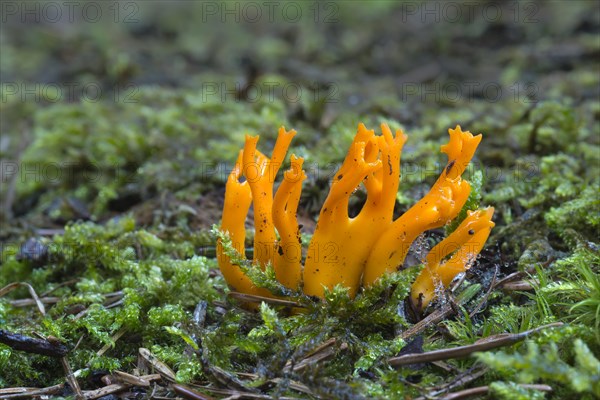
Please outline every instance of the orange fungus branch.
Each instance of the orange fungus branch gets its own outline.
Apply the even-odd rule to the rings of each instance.
[[[456,218],[466,202],[470,192],[470,184],[461,177],[482,138],[458,127],[449,130],[450,140],[440,149],[449,157],[446,166],[428,194],[394,221],[393,212],[400,179],[400,163],[402,148],[408,137],[399,129],[393,134],[386,124],[381,125],[382,136],[359,123],[358,131],[343,163],[334,176],[329,193],[322,208],[303,266],[300,232],[296,214],[305,173],[302,167],[303,159],[292,155],[289,169],[283,173],[283,179],[274,195],[274,182],[295,132],[281,127],[270,159],[257,150],[258,137],[246,136],[246,142],[227,181],[221,230],[229,233],[234,249],[244,255],[245,219],[252,204],[254,209],[254,264],[262,268],[269,264],[273,265],[277,280],[290,289],[303,288],[305,294],[324,297],[325,291],[339,284],[348,288],[350,295],[354,296],[360,287],[371,285],[384,274],[395,271],[403,263],[411,244],[421,233],[444,225]],[[431,250],[426,259],[425,267],[412,286],[411,300],[420,310],[431,302],[442,287],[447,287],[454,277],[468,268],[482,248],[492,227],[493,207],[471,212],[455,231]],[[256,287],[237,265],[232,263],[219,240],[217,244],[218,262],[225,279],[233,289],[246,293],[272,296],[267,290]],[[351,194],[362,185],[367,190],[366,202],[356,217],[348,217],[348,205]]]

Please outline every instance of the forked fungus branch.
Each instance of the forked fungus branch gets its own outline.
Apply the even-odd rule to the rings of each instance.
[[[384,274],[395,271],[402,265],[412,243],[423,232],[443,226],[456,218],[468,199],[470,184],[461,178],[481,139],[481,135],[474,136],[461,128],[449,129],[450,139],[440,150],[448,156],[448,163],[428,194],[394,221],[393,212],[400,179],[400,163],[402,148],[408,137],[399,129],[393,134],[388,125],[381,124],[381,136],[359,123],[358,131],[342,165],[334,176],[329,193],[323,205],[303,266],[300,232],[296,215],[305,173],[302,169],[303,159],[292,155],[290,168],[283,174],[283,180],[274,195],[275,178],[296,131],[281,128],[270,158],[256,150],[258,136],[248,136],[227,182],[221,230],[228,233],[235,250],[244,255],[245,220],[252,204],[254,209],[254,264],[262,268],[272,263],[278,281],[290,289],[301,289],[308,295],[324,297],[325,290],[340,284],[347,287],[351,296],[355,296],[361,286],[369,286]],[[417,309],[424,309],[436,296],[437,288],[447,287],[455,276],[469,268],[482,248],[494,224],[491,220],[495,209],[491,208],[480,210],[469,210],[468,215],[455,231],[430,250],[424,262],[425,266],[413,284],[411,298]],[[217,246],[219,266],[228,284],[236,291],[263,296],[273,296],[268,290],[256,287],[238,265],[232,263],[219,239]],[[362,183],[367,193],[366,201],[358,215],[349,218],[348,205],[351,195]]]

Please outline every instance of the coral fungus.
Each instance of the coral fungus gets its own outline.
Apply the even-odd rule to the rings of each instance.
[[[245,228],[244,223],[251,205],[254,209],[254,250],[253,263],[263,268],[269,263],[273,266],[277,280],[290,289],[302,289],[306,295],[324,297],[325,291],[339,284],[347,288],[353,297],[361,286],[369,286],[384,274],[395,271],[403,262],[413,241],[425,231],[443,226],[458,216],[470,193],[470,184],[461,178],[481,139],[481,135],[474,136],[461,128],[449,129],[450,141],[440,149],[448,156],[447,165],[428,193],[412,207],[394,221],[393,214],[400,178],[400,156],[407,137],[400,129],[393,134],[387,124],[382,124],[380,135],[360,124],[345,160],[334,176],[329,193],[322,208],[314,234],[310,242],[303,268],[300,234],[296,214],[305,173],[302,169],[303,159],[292,155],[290,168],[273,196],[275,178],[295,132],[281,128],[270,159],[256,149],[258,137],[246,136],[245,144],[227,181],[221,230],[228,233],[234,248],[239,254],[244,254]],[[424,261],[425,267],[412,286],[412,301],[420,310],[428,305],[442,286],[447,286],[455,276],[469,267],[482,248],[492,227],[493,207],[484,210],[470,211],[456,230],[431,250]],[[220,268],[228,284],[234,289],[243,293],[272,296],[266,289],[256,287],[235,262],[230,259],[219,240],[217,249]],[[356,216],[349,218],[348,205],[351,195],[361,184],[365,187],[367,195],[365,204]]]

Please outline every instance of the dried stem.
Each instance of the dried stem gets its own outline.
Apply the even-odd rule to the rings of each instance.
[[[521,341],[525,339],[530,335],[544,329],[564,325],[560,321],[542,326],[523,332],[515,334],[504,334],[494,335],[483,339],[471,345],[461,346],[453,348],[447,349],[436,350],[424,353],[416,354],[408,354],[392,358],[388,360],[389,364],[395,367],[405,365],[421,363],[456,358],[460,358],[468,356],[475,352],[485,351],[513,344]]]

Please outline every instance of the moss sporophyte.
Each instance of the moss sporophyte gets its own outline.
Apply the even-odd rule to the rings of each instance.
[[[227,180],[221,228],[221,232],[228,234],[233,248],[242,256],[245,252],[245,220],[252,204],[254,211],[254,254],[252,263],[262,268],[272,265],[277,280],[289,289],[300,290],[311,296],[324,297],[326,288],[332,290],[337,284],[347,288],[351,297],[355,295],[361,286],[370,286],[385,274],[395,271],[402,265],[413,241],[425,231],[441,227],[456,218],[467,201],[472,187],[461,177],[481,140],[481,135],[474,136],[459,126],[449,130],[450,139],[440,150],[448,156],[447,165],[426,195],[397,219],[392,219],[400,178],[400,157],[407,136],[400,129],[393,134],[388,125],[382,123],[380,135],[360,124],[344,161],[334,176],[329,193],[324,203],[303,264],[299,225],[296,214],[305,175],[302,158],[291,155],[291,167],[284,172],[282,181],[274,195],[275,178],[296,131],[281,127],[270,159],[257,150],[258,136],[246,136],[244,148],[239,153],[236,163]],[[430,250],[424,261],[424,268],[412,285],[411,301],[418,310],[423,310],[454,277],[470,267],[485,243],[494,224],[491,220],[495,209],[468,210],[467,216],[453,232]],[[271,291],[256,286],[226,249],[220,237],[217,244],[218,262],[223,275],[231,288],[242,293],[273,297]],[[348,207],[350,196],[362,184],[366,190],[366,201],[358,215],[349,218]]]

